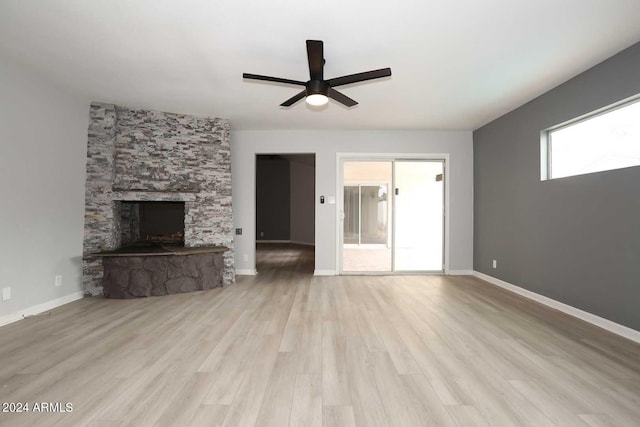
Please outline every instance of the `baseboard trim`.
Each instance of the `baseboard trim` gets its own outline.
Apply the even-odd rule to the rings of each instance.
[[[84,296],[82,290],[74,293],[52,300],[36,305],[0,317],[0,326],[2,326],[24,319],[25,317],[41,313],[58,307],[80,299]]]
[[[291,240],[290,243],[293,244],[308,246],[315,246],[315,243],[306,242],[300,241]]]
[[[236,275],[243,276],[250,276],[257,275],[257,271],[254,269],[240,269],[236,270]]]
[[[502,280],[477,271],[473,271],[473,275],[489,283],[532,300],[594,325],[635,342],[640,343],[640,332],[633,329],[566,304],[550,298],[525,289]]]
[[[454,276],[461,275],[474,275],[474,271],[472,270],[450,270],[446,273],[449,275],[456,275]]]
[[[334,270],[320,270],[316,269],[315,271],[314,269],[314,275],[317,276],[333,276],[337,275],[337,272]]]
[[[307,242],[292,240],[256,240],[256,243],[280,244],[295,244],[309,246],[315,246],[315,243],[311,243]]]

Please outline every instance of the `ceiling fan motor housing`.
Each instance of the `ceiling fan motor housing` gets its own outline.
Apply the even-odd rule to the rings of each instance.
[[[328,97],[328,93],[330,86],[326,81],[316,80],[309,80],[306,85],[306,94],[307,96],[315,94],[320,94]]]

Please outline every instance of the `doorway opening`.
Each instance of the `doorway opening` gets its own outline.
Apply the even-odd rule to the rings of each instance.
[[[341,180],[339,248],[339,258],[340,272],[346,274],[404,273],[417,272],[444,273],[445,266],[445,159],[404,159],[389,158],[373,159],[348,158],[339,162]]]
[[[315,262],[315,153],[293,154],[281,153],[283,154],[260,154],[256,156],[256,270],[261,273],[273,269],[283,269],[313,274]]]

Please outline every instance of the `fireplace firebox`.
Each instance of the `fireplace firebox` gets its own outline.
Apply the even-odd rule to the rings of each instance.
[[[153,244],[179,246],[184,246],[184,230],[185,202],[134,201],[119,201],[121,243],[120,247],[134,246],[144,244]]]

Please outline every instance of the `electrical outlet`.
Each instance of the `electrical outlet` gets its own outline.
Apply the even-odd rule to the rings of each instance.
[[[242,228],[236,228],[235,230],[235,234],[238,235],[242,235]]]
[[[247,254],[243,254],[243,261],[246,261],[244,262],[248,261],[248,256]]]
[[[5,301],[11,299],[11,287],[4,287],[6,288],[2,288],[2,301]]]
[[[497,267],[497,260],[494,259],[492,263],[492,266],[495,270]]]
[[[54,285],[56,287],[60,287],[62,284],[62,275],[57,275],[55,276]]]

